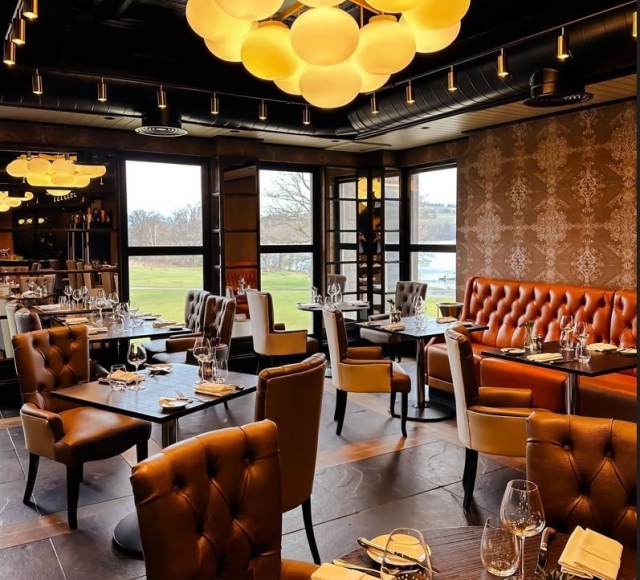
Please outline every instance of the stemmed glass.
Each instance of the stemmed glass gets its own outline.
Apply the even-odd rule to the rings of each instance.
[[[327,289],[327,293],[330,297],[331,302],[335,302],[335,296],[339,290],[339,285],[335,283],[332,283],[328,285]]]
[[[117,304],[119,301],[119,297],[117,292],[111,292],[108,297],[108,299],[111,303],[113,305]]]
[[[587,344],[589,336],[589,326],[587,322],[581,321],[576,321],[574,324],[573,331],[579,342],[578,349],[578,358],[579,362],[589,362],[590,357],[587,348]]]
[[[107,302],[103,291],[99,291],[99,292],[96,297],[95,304],[96,308],[98,308],[99,312],[100,322],[101,326],[103,323],[103,317],[102,312],[103,308],[107,307]]]
[[[85,305],[85,307],[88,301],[90,292],[87,286],[83,285],[80,289],[82,296],[82,300]]]
[[[526,537],[533,537],[542,531],[545,525],[545,516],[542,501],[538,487],[535,483],[527,480],[516,479],[509,482],[504,493],[500,509],[500,518],[505,528],[520,539],[521,568],[518,580],[526,580],[525,571],[524,543]]]
[[[206,382],[204,378],[204,363],[211,355],[211,345],[208,339],[200,337],[195,340],[193,350],[193,354],[195,358],[199,361],[200,373],[200,377],[196,384],[202,384]]]
[[[569,350],[569,335],[572,329],[574,324],[574,320],[572,314],[565,314],[560,317],[559,321],[559,325],[561,330],[560,342],[560,346],[562,350]]]
[[[67,298],[69,304],[71,305],[71,300],[73,292],[73,289],[71,285],[66,285],[63,291],[65,295]]]
[[[429,552],[422,534],[419,530],[411,528],[396,528],[389,534],[382,557],[381,568],[381,579],[386,580],[399,579],[406,580],[433,580],[433,574]]]
[[[424,318],[424,299],[419,295],[413,298],[412,304],[414,312],[416,329],[418,330],[422,330],[424,326],[425,319]]]
[[[140,344],[131,342],[127,354],[127,361],[131,364],[135,366],[136,375],[138,374],[138,369],[140,365],[145,363],[147,359],[147,354],[145,348]],[[134,384],[129,389],[135,391],[144,389],[144,386],[140,386],[138,376],[137,375]]]
[[[76,288],[75,290],[74,288],[72,295],[73,299],[76,303],[76,309],[80,310],[80,302],[82,298],[82,293],[81,289]]]

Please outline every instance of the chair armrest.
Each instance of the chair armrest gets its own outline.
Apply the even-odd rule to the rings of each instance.
[[[58,441],[64,437],[65,433],[63,422],[61,417],[57,414],[40,408],[30,403],[25,403],[20,410],[21,415],[32,418],[46,421],[51,430],[54,437],[54,441]]]
[[[389,320],[389,314],[387,313],[383,313],[381,314],[377,314],[369,315],[368,317],[368,321],[374,321]]]
[[[340,364],[340,368],[341,380],[345,386],[345,390],[359,392],[387,392],[391,390],[391,380],[393,368],[392,361],[374,360],[356,360],[344,359]]]
[[[277,331],[284,331],[285,329],[285,323],[274,323],[274,330]]]
[[[509,388],[487,387],[481,387],[479,390],[479,396],[478,405],[492,407],[533,407],[532,394],[531,389]]]
[[[291,330],[289,331],[279,330],[270,334],[269,340],[273,348],[273,354],[278,355],[306,353],[307,347],[307,330]]]
[[[184,338],[195,338],[193,339],[204,336],[202,332],[195,332],[193,333],[186,333],[177,335],[173,335],[169,337],[166,339],[167,341],[183,339]]]
[[[367,346],[363,347],[352,347],[347,349],[347,359],[366,359],[369,361],[371,360],[382,359],[382,348],[378,346]]]
[[[233,290],[231,286],[226,286],[225,289],[225,296],[228,298],[233,298],[234,296]]]
[[[183,352],[193,348],[195,342],[197,338],[196,336],[192,337],[181,337],[167,340],[166,345],[166,352],[169,353]]]

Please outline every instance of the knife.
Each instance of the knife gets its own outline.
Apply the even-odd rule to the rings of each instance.
[[[419,565],[424,568],[430,568],[435,573],[439,573],[439,570],[431,565],[430,553],[427,554],[426,562],[412,556],[389,549],[387,549],[383,546],[374,543],[363,537],[359,537],[357,541],[362,547],[372,549],[381,553],[382,554],[386,553],[397,558],[403,559]],[[429,547],[426,548],[429,552]]]
[[[353,570],[357,570],[378,578],[381,578],[381,572],[377,570],[370,568],[353,564],[346,561],[338,558],[333,560],[333,564],[337,566]]]
[[[547,564],[547,552],[548,548],[549,538],[556,530],[551,527],[547,527],[542,531],[541,539],[537,561],[537,566],[544,570]]]

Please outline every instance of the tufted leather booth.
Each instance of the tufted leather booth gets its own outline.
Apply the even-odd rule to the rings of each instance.
[[[185,300],[184,326],[192,331],[195,335],[202,333],[205,326],[204,320],[205,314],[205,307],[207,299],[211,294],[208,290],[191,289],[187,293]],[[149,359],[162,352],[167,352],[166,342],[171,339],[157,339],[143,343]],[[182,334],[181,337],[189,336]]]
[[[206,300],[202,316],[202,322],[196,324],[197,331],[193,334],[174,336],[166,341],[166,352],[157,354],[152,357],[152,362],[175,363],[195,362],[195,358],[186,355],[188,350],[192,349],[197,337],[202,336],[209,339],[214,338],[219,338],[221,344],[227,345],[230,349],[236,309],[236,298],[227,298],[213,295],[209,295]]]
[[[478,452],[510,456],[524,457],[526,448],[526,420],[533,411],[531,390],[526,389],[479,387],[473,361],[473,352],[468,331],[462,325],[445,330],[445,338],[454,386],[458,435],[466,450],[462,482],[464,490],[463,509],[468,512],[472,500],[477,468]]]
[[[526,458],[528,479],[534,481],[539,487],[545,511],[547,524],[562,532],[571,533],[576,526],[587,527],[621,542],[626,549],[636,550],[637,520],[637,426],[632,423],[610,419],[533,413],[528,420]]]
[[[347,337],[343,313],[338,309],[331,310],[326,308],[322,311],[332,367],[332,381],[336,391],[336,405],[334,419],[337,423],[337,435],[341,434],[345,416],[348,392],[389,392],[392,412],[394,408],[396,393],[401,393],[401,426],[403,438],[407,436],[406,425],[408,406],[408,395],[411,389],[411,380],[401,366],[394,362],[382,359],[382,349],[377,346],[348,348]]]
[[[524,329],[520,326],[527,321],[534,320],[533,334],[542,334],[544,342],[558,340],[560,335],[558,319],[562,314],[571,313],[578,320],[587,320],[590,325],[590,342],[624,341],[626,345],[635,345],[636,303],[636,292],[629,290],[615,290],[569,285],[472,277],[467,280],[461,318],[488,326],[488,330],[470,333],[476,372],[482,385],[525,388],[532,390],[534,406],[564,413],[565,373],[482,356],[481,351],[488,347],[522,346],[524,339]],[[446,355],[446,346],[436,339],[426,346],[427,380],[430,387],[452,392],[451,372]],[[635,380],[621,378],[621,372],[610,376],[624,381]],[[589,380],[602,385],[602,377]]]
[[[324,386],[326,359],[323,353],[317,353],[299,363],[261,370],[258,380],[254,417],[255,421],[270,419],[276,423],[278,430],[282,479],[282,509],[284,513],[302,505],[304,525],[314,562],[320,565],[320,558],[314,535],[311,511],[311,495],[313,487]]]
[[[225,269],[225,285],[228,297],[233,297],[238,290],[240,277],[245,279],[245,288],[259,289],[258,278],[258,271],[256,266],[249,263],[238,263],[237,266]],[[248,319],[250,316],[246,295],[236,295],[237,303],[237,313],[246,315]]]
[[[312,564],[281,559],[282,512],[280,464],[276,425],[269,420],[257,423],[206,433],[173,445],[134,467],[131,479],[139,522],[145,562],[147,580],[308,580],[317,567]]]
[[[52,397],[51,392],[88,381],[90,372],[88,332],[86,325],[70,327],[59,327],[16,335],[13,339],[14,355],[23,402],[20,412],[27,450],[30,458],[28,479],[23,502],[30,503],[41,455],[64,464],[67,469],[67,497],[69,526],[74,530],[77,526],[77,503],[84,462],[114,457],[136,444],[139,461],[147,457],[147,442],[152,429],[148,422],[89,407],[78,406]]]

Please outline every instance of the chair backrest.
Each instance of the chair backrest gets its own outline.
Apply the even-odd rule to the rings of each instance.
[[[283,513],[300,505],[310,497],[313,486],[324,385],[326,358],[323,353],[317,353],[299,363],[265,369],[259,374],[254,414],[254,421],[269,419],[276,423],[278,430],[282,479],[282,507]]]
[[[208,297],[212,294],[208,291],[199,289],[190,289],[187,293],[185,300],[185,310],[184,312],[185,326],[194,332],[201,330],[195,330],[204,328],[205,307]]]
[[[13,348],[11,338],[13,334],[10,329],[7,310],[7,306],[11,301],[0,297],[0,329],[2,336],[3,349],[5,358],[13,358]],[[4,315],[7,319],[1,319]]]
[[[245,282],[245,287],[249,287],[252,289],[259,289],[258,278],[258,271],[256,266],[249,263],[238,263],[233,267],[225,269],[225,286],[231,287],[233,292],[238,291],[239,282],[240,278],[244,278]]]
[[[235,298],[229,298],[213,295],[208,295],[206,302],[202,327],[198,324],[195,330],[198,332],[202,331],[207,338],[214,338],[219,337],[222,344],[230,345],[231,342],[236,309],[236,302]]]
[[[22,303],[16,300],[11,300],[6,302],[5,306],[8,326],[9,328],[10,337],[14,336],[18,333],[15,319],[15,315],[16,311],[24,306]]]
[[[347,279],[345,275],[339,274],[335,274],[331,273],[327,275],[327,285],[335,283],[339,285],[342,293],[344,294],[345,290],[346,282]],[[321,294],[324,292],[320,292]]]
[[[428,284],[415,281],[397,281],[396,286],[395,301],[397,310],[400,310],[402,317],[407,316],[412,316],[416,313],[413,304],[413,299],[419,296],[426,300],[426,296]]]
[[[23,401],[32,403],[40,408],[56,412],[74,406],[50,397],[50,391],[66,388],[89,379],[89,354],[88,327],[83,324],[71,327],[58,327],[15,335],[12,340],[16,367]]]
[[[445,339],[452,378],[456,408],[456,418],[459,438],[466,447],[471,448],[471,435],[467,409],[477,403],[479,398],[479,387],[474,367],[473,351],[467,330],[464,326],[459,325],[449,328],[445,332]]]
[[[342,311],[338,309],[323,308],[323,317],[329,350],[330,358],[332,369],[332,380],[333,384],[337,389],[342,387],[340,368],[340,362],[346,358],[348,345],[344,317]]]
[[[272,299],[270,293],[250,290],[246,294],[247,302],[251,320],[251,327],[253,338],[254,351],[259,354],[266,355],[269,353],[269,334],[274,330],[274,320]]]
[[[30,267],[31,271],[39,271],[41,268],[41,263],[39,262],[33,262]]]
[[[75,273],[76,268],[77,269],[75,260],[66,260],[66,269],[74,271],[75,272],[69,272],[68,275],[69,284],[73,289],[78,288],[83,284],[78,284],[78,279]]]
[[[637,427],[635,423],[617,420],[534,412],[527,421],[527,441],[526,456],[527,478],[538,485],[544,505],[547,524],[562,532],[571,533],[576,526],[587,527],[621,542],[626,547],[636,549],[637,519],[636,493],[637,449]]]
[[[106,296],[108,296],[113,292],[118,292],[114,277],[114,272],[110,270],[104,270],[100,272],[100,278],[102,283],[102,287],[104,291]]]
[[[29,290],[29,283],[32,283],[45,289],[47,295],[53,294],[55,287],[55,274],[43,274],[45,275],[31,276],[22,276],[19,278],[20,292],[25,292]]]
[[[40,318],[36,312],[31,312],[28,308],[22,307],[15,312],[15,322],[18,334],[42,329],[42,326]]]
[[[131,479],[137,512],[148,580],[201,580],[224,579],[245,580],[278,579],[280,575],[282,522],[280,462],[276,426],[270,420],[203,434],[168,447],[158,454],[134,466]]]

